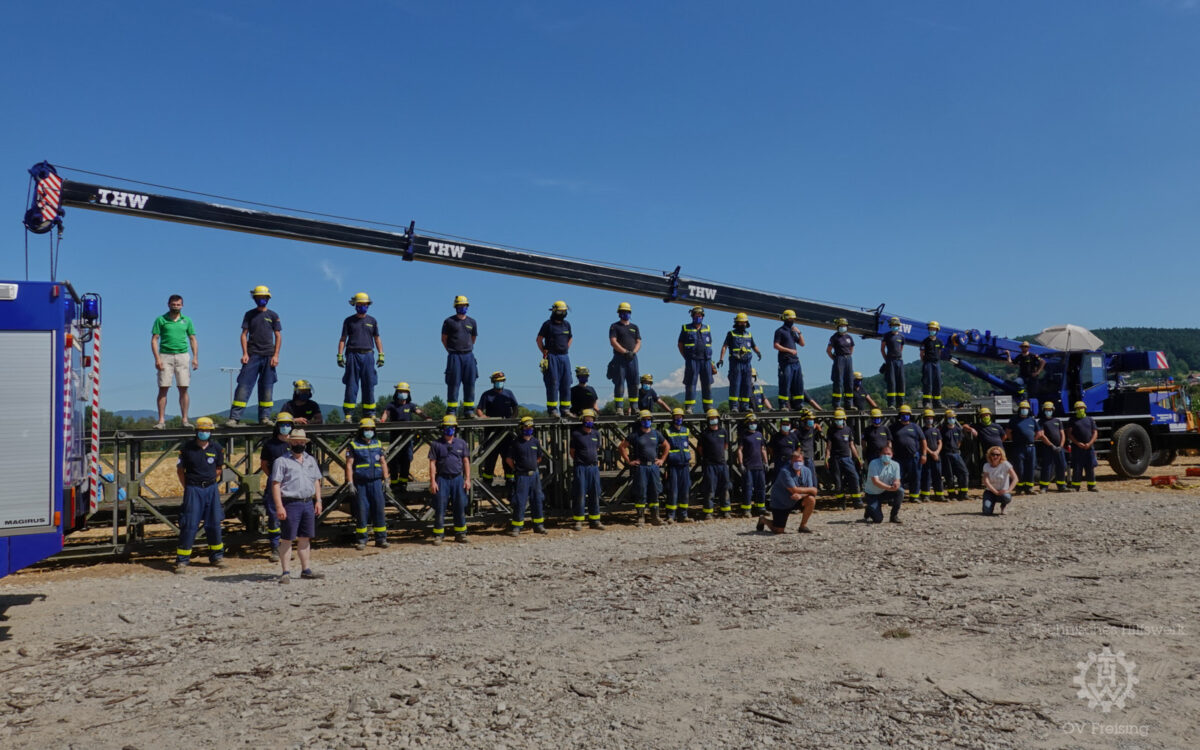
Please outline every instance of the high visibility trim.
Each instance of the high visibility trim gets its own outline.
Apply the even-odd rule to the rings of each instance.
[[[684,403],[686,405],[693,405],[696,403],[694,398],[689,400],[685,400]]]
[[[599,514],[588,514],[587,518],[588,520],[597,521],[601,519],[601,515]]]
[[[232,404],[234,407],[243,408],[247,406],[247,402],[245,402],[233,401]]]
[[[504,476],[505,479],[510,481],[514,479],[515,475],[511,473],[505,473]]]
[[[274,527],[276,528],[270,528],[265,530],[270,534],[281,534],[281,527]]]
[[[438,535],[443,535],[444,533],[444,528],[439,528],[435,527],[433,530],[433,534]]]
[[[710,514],[714,512],[714,509],[705,507],[707,508],[703,508],[703,512],[707,514]]]
[[[749,504],[742,504],[738,507],[742,510],[750,510],[753,506]]]
[[[543,518],[536,518],[532,519],[532,521],[535,525],[539,525],[543,524],[545,519]]]
[[[581,521],[585,520],[585,516],[583,515],[573,515],[571,520],[577,521]]]
[[[455,525],[454,529],[454,533],[462,533],[466,532],[467,528],[465,525],[460,527]]]
[[[364,403],[363,406],[364,410],[374,410],[378,404],[373,402],[371,403]]]
[[[267,402],[260,401],[258,404],[260,408],[272,408],[275,402],[271,401]]]
[[[643,509],[647,506],[646,505],[645,503],[635,503],[634,506],[635,509]]]
[[[209,545],[209,552],[218,552],[223,551],[224,547],[223,543],[221,544]]]
[[[459,402],[447,402],[447,407],[451,409],[455,409],[459,407]]]
[[[664,506],[667,510],[673,511],[677,509],[679,507],[676,505],[671,505],[669,504]]]
[[[189,549],[179,549],[177,548],[176,552],[177,556],[184,557],[189,557],[193,552]]]
[[[523,527],[524,525],[524,521],[520,521],[513,520],[511,523],[513,527]]]
[[[713,401],[710,397],[709,399],[702,399],[702,403],[705,405],[710,406],[712,405]]]
[[[475,406],[475,402],[464,402],[466,401],[462,402],[465,407],[471,408]]]
[[[351,403],[343,402],[343,406],[344,410],[348,410],[352,411],[356,407],[357,403]]]
[[[723,506],[719,509],[723,512],[729,512],[732,510],[731,506],[727,505]]]
[[[357,534],[365,536],[368,530],[367,527],[356,527],[355,531]]]
[[[382,533],[387,531],[387,527],[383,526],[379,527],[378,526],[376,527],[372,527],[372,530],[377,533]]]

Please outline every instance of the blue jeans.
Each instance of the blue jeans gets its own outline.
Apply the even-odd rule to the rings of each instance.
[[[621,410],[626,408],[626,392],[627,390],[631,408],[636,402],[640,376],[639,363],[636,353],[630,357],[614,352],[607,371],[607,376],[614,386],[614,400],[616,409]]]
[[[902,491],[887,490],[877,494],[867,494],[865,516],[869,520],[874,523],[882,523],[883,517],[881,505],[886,502],[891,506],[891,518],[897,519],[903,496]]]
[[[1010,503],[1012,499],[1011,493],[1004,493],[997,495],[989,491],[985,490],[983,494],[982,511],[984,515],[993,515],[994,508],[996,504],[1000,505],[1002,509]]]
[[[435,514],[433,533],[439,536],[444,534],[444,525],[445,513],[449,504],[453,515],[455,533],[466,533],[466,521],[465,516],[468,498],[463,483],[462,474],[448,477],[437,476],[438,490],[433,499],[433,507]]]
[[[345,372],[341,381],[345,384],[343,410],[347,416],[356,408],[360,386],[362,391],[363,417],[373,416],[376,408],[374,389],[377,382],[376,361],[374,352],[347,352],[345,354]]]
[[[203,522],[207,543],[210,562],[214,562],[223,558],[222,528],[221,524],[224,518],[218,487],[215,483],[206,487],[186,486],[178,520],[180,533],[177,549],[176,563],[188,563],[191,557],[192,547],[200,526]]]
[[[750,360],[740,361],[730,359],[728,374],[729,380],[729,402],[731,411],[750,411],[753,380],[751,373],[752,367]]]
[[[699,380],[702,402],[702,412],[712,407],[712,401],[711,388],[713,379],[712,366],[709,358],[701,360],[695,359],[686,359],[684,377],[685,394],[684,407],[685,412],[691,413],[695,404],[695,391],[697,379]]]
[[[356,535],[359,540],[365,542],[368,537],[368,522],[377,540],[386,538],[387,529],[385,517],[385,504],[382,483],[382,479],[369,480],[365,479],[355,479],[354,485],[356,492],[354,507],[356,520]]]
[[[885,381],[885,404],[898,407],[903,404],[905,396],[905,379],[902,359],[889,359],[884,362],[882,371]]]
[[[232,404],[229,414],[229,419],[236,420],[240,419],[247,404],[247,400],[256,383],[258,388],[259,421],[269,418],[273,407],[273,385],[277,381],[276,368],[270,366],[270,355],[256,355],[250,357],[248,362],[242,366],[239,372]]]
[[[459,398],[459,389],[461,384],[463,399],[461,403],[465,414],[469,414],[475,410],[475,387],[478,376],[477,365],[477,360],[472,352],[460,353],[448,352],[445,373],[445,382],[447,386],[447,394],[446,405],[448,414],[457,414],[460,405]]]
[[[569,354],[547,354],[548,366],[543,375],[543,379],[546,391],[546,410],[569,409],[570,405],[571,369]]]
[[[544,495],[540,477],[536,471],[532,473],[519,473],[515,476],[515,480],[512,500],[513,514],[511,523],[513,527],[518,528],[524,526],[526,506],[530,508],[531,520],[536,526],[544,523]]]
[[[719,510],[726,513],[730,511],[729,492],[729,470],[727,464],[705,464],[704,469],[706,496],[704,512],[708,515],[712,513],[718,500],[720,501]]]
[[[574,506],[573,521],[585,521],[585,512],[589,521],[600,521],[600,500],[602,492],[598,465],[578,465],[574,465]]]
[[[765,510],[766,504],[766,473],[765,468],[744,468],[743,485],[743,496],[741,510]]]
[[[804,387],[802,370],[799,362],[780,363],[778,373],[779,378],[778,395],[781,409],[799,409],[803,407],[804,401]]]

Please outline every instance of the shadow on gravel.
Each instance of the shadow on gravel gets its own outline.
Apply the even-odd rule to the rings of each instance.
[[[279,578],[279,572],[274,573],[254,573],[207,576],[203,579],[210,582],[225,583],[262,582],[276,582]]]
[[[5,621],[9,619],[7,611],[10,607],[24,605],[28,605],[36,601],[46,600],[45,594],[17,594],[15,595],[0,595],[0,621]],[[11,638],[9,625],[0,626],[0,641],[10,640]]]

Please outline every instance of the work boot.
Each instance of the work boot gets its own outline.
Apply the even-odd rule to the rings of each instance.
[[[903,522],[894,514],[890,516],[889,521],[891,523],[900,524]]]
[[[432,543],[436,546],[442,545],[444,541],[444,534],[438,534],[433,537]]]
[[[464,544],[469,543],[469,540],[465,532],[455,533],[455,540],[457,543]]]
[[[275,420],[269,417],[260,420],[260,424],[263,426],[274,426]]]
[[[596,530],[605,530],[606,526],[599,520],[591,520],[589,523],[590,528]]]
[[[521,532],[520,527],[512,526],[506,533],[512,537],[519,537]]]
[[[675,516],[674,512],[666,512],[663,517],[663,522],[667,525],[673,525],[675,521]]]
[[[1088,489],[1089,492],[1099,492],[1099,490],[1097,486],[1093,485],[1089,485],[1087,489]]]
[[[635,525],[638,527],[644,527],[645,523],[645,513],[644,509],[638,509],[636,514],[636,518]]]
[[[225,569],[229,567],[229,563],[223,558],[218,558],[209,562],[212,567],[221,569]]]
[[[661,526],[663,522],[662,521],[659,514],[658,507],[652,509],[650,520],[651,525],[657,526]]]
[[[731,518],[731,511],[721,510],[719,516],[723,520],[727,520]]]
[[[548,533],[547,529],[545,528],[543,524],[539,523],[534,525],[534,530],[533,528],[535,534],[540,534],[544,535]]]
[[[225,422],[224,426],[228,428],[232,428],[239,427],[240,425],[239,421],[231,418]]]
[[[550,418],[559,418],[559,411],[556,409],[547,409],[547,416]]]
[[[692,523],[695,519],[691,518],[686,512],[679,515],[677,520],[681,523]]]
[[[279,552],[277,547],[271,547],[268,557],[270,562],[279,562]]]
[[[573,531],[581,531],[584,529],[584,525],[582,521],[574,521],[572,528]]]
[[[188,562],[176,562],[173,567],[173,574],[184,574],[187,570],[188,566]]]
[[[376,548],[387,548],[391,545],[387,538],[377,538],[375,544]]]
[[[765,516],[760,516],[757,521],[756,528],[756,532],[762,532],[765,530],[767,521]]]
[[[364,539],[357,540],[355,545],[355,549],[359,551],[365,550],[366,546],[366,540]]]

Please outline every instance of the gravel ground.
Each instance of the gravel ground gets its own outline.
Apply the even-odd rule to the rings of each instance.
[[[315,562],[329,577],[281,586],[266,558],[242,558],[226,571],[197,564],[183,577],[140,563],[21,573],[0,583],[0,675],[0,746],[28,748],[313,747],[655,748],[768,747],[1058,747],[1193,748],[1199,746],[1200,584],[1193,556],[1197,541],[1196,491],[1116,491],[1018,498],[1005,517],[980,517],[978,501],[905,505],[902,525],[862,526],[855,512],[817,512],[813,535],[760,536],[749,521],[553,533],[517,541],[482,533],[469,545],[395,544],[386,551],[317,550]],[[1124,707],[1105,712],[1077,696],[1079,663],[1106,646],[1124,653],[1138,681]]]

